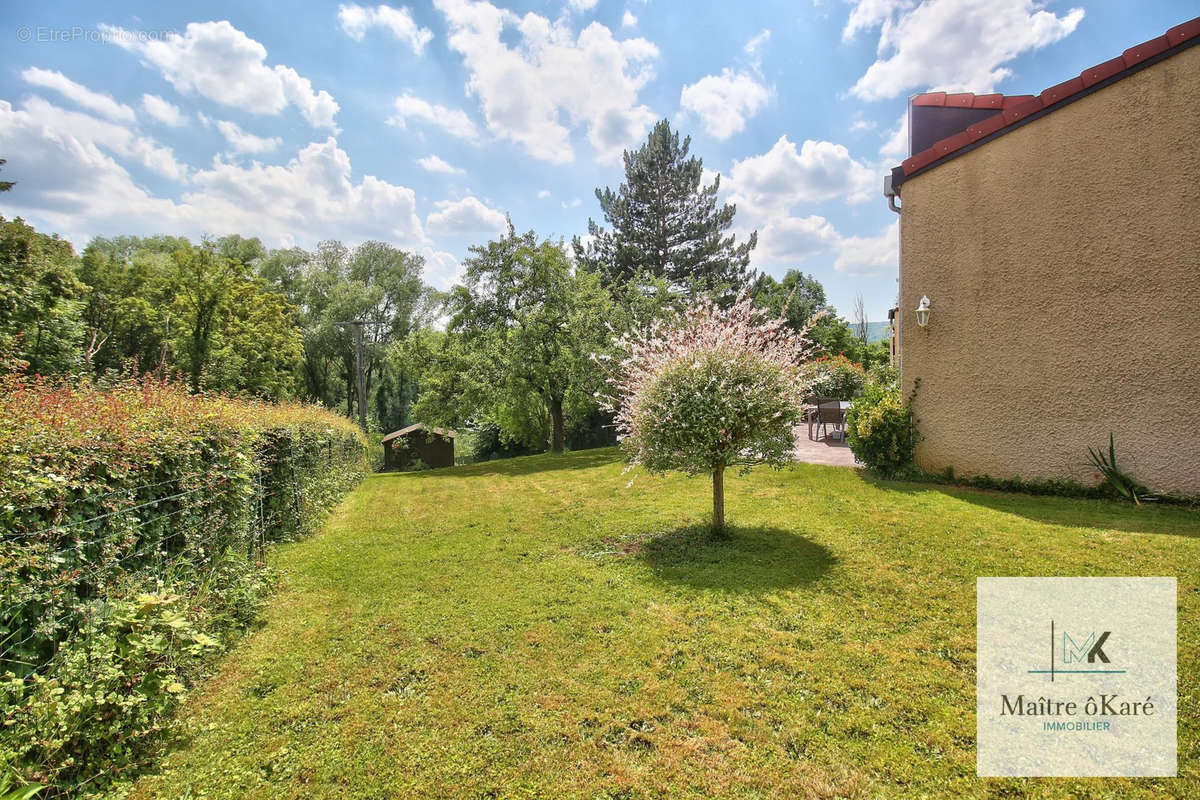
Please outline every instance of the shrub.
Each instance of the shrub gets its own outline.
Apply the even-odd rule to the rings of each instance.
[[[853,362],[843,355],[817,359],[806,364],[803,369],[803,373],[811,385],[810,394],[815,396],[845,400],[849,400],[862,393],[867,381],[867,374],[861,365]]]
[[[7,711],[0,739],[0,762],[62,794],[79,794],[77,783],[99,773],[116,780],[135,766],[203,665],[253,619],[270,581],[263,561],[266,542],[292,539],[314,531],[331,505],[363,476],[365,441],[350,422],[315,407],[267,404],[216,396],[193,396],[167,383],[153,380],[127,381],[106,389],[8,377],[0,389],[0,603],[0,697]]]
[[[724,529],[723,475],[726,467],[737,466],[746,471],[754,464],[782,465],[789,462],[794,448],[793,428],[799,424],[808,387],[800,373],[800,364],[811,345],[803,334],[796,334],[781,320],[770,321],[744,297],[727,311],[705,301],[621,343],[627,354],[618,365],[614,379],[616,427],[629,460],[656,473],[677,469],[689,475],[710,474],[713,482],[713,530]]]
[[[911,411],[911,396],[905,399],[897,386],[873,384],[867,387],[865,394],[854,401],[846,415],[846,436],[848,444],[858,460],[883,475],[894,475],[911,467],[917,434]]]

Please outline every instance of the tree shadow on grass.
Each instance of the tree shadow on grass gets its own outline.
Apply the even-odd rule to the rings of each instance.
[[[1200,537],[1200,509],[1184,505],[1148,502],[1140,506],[1118,499],[1069,496],[989,489],[958,485],[891,480],[864,473],[863,481],[881,490],[912,496],[929,493],[937,493],[998,512],[1021,517],[1042,524],[1128,532]]]
[[[642,542],[638,552],[657,578],[665,582],[733,593],[761,593],[810,584],[822,579],[838,561],[832,552],[825,547],[791,531],[766,527],[730,527],[724,536],[714,536],[707,525],[695,525],[663,533]]]
[[[607,447],[557,454],[542,454],[505,458],[450,467],[412,472],[389,472],[380,474],[387,477],[402,477],[413,480],[452,476],[461,477],[497,475],[510,476],[520,476],[549,471],[587,469],[620,462],[623,458],[618,448]]]

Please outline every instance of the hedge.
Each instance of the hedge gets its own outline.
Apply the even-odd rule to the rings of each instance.
[[[252,621],[268,589],[271,573],[264,563],[268,542],[298,538],[317,529],[327,511],[365,474],[365,440],[351,422],[317,407],[214,396],[194,396],[167,382],[139,378],[104,388],[9,376],[0,383],[0,693],[4,724],[0,736],[0,768],[52,788],[41,796],[84,796],[133,774],[159,737],[172,710],[210,661]]]

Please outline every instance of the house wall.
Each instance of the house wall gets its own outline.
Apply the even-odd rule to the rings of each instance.
[[[901,229],[901,312],[902,378],[907,391],[920,378],[915,408],[924,439],[917,447],[918,464],[935,472],[951,465],[958,474],[1031,479],[1067,478],[1091,484],[1099,480],[1087,460],[1087,447],[1105,446],[1114,432],[1119,466],[1155,490],[1200,495],[1200,47],[1192,47],[903,183]],[[930,326],[918,329],[913,311],[924,293],[932,299]]]

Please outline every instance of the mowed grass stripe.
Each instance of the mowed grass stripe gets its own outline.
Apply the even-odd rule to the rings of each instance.
[[[730,537],[712,542],[702,531],[710,494],[707,480],[625,474],[616,450],[524,458],[421,473],[374,475],[346,500],[318,536],[281,548],[283,579],[261,626],[225,660],[218,674],[191,696],[181,722],[185,738],[134,790],[134,797],[290,798],[493,797],[583,798],[1183,797],[1199,793],[1195,684],[1200,514],[1181,508],[1138,508],[1102,501],[1034,497],[876,481],[846,469],[805,465],[726,479]],[[1172,781],[982,781],[974,777],[975,578],[980,575],[1108,575],[1177,575],[1180,589],[1180,778]]]

